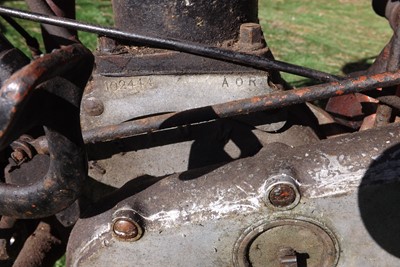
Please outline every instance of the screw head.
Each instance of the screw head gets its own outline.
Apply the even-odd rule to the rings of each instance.
[[[89,97],[85,99],[84,98],[82,106],[83,106],[84,111],[89,115],[92,116],[97,116],[101,115],[104,111],[104,105],[102,101],[94,97]]]
[[[12,151],[11,157],[14,161],[18,165],[22,163],[27,159],[27,155],[25,154],[23,150],[17,149],[13,152]]]
[[[294,202],[296,198],[296,193],[293,187],[288,184],[276,184],[272,189],[269,194],[269,200],[273,206],[278,207],[284,207],[288,206]]]
[[[135,211],[127,207],[123,207],[123,208],[118,210],[113,214],[112,229],[114,236],[119,239],[123,241],[135,241],[140,239],[143,234],[143,230],[138,222],[139,217]]]
[[[267,205],[268,206],[275,209],[279,209],[286,210],[294,208],[299,203],[301,195],[296,183],[293,177],[284,173],[277,175],[268,178],[266,185],[266,190],[264,200]]]
[[[139,228],[137,224],[133,221],[129,219],[125,218],[118,218],[120,219],[116,219],[113,225],[113,231],[114,233],[117,237],[125,240],[130,239],[134,239],[138,237],[139,233]]]

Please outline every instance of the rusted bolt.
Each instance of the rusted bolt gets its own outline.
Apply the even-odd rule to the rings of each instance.
[[[33,150],[35,150],[30,143],[31,142],[33,141],[33,138],[27,135],[23,135],[18,138],[18,139],[13,142],[12,141],[11,148],[14,150],[11,154],[11,158],[13,159],[15,163],[19,165],[33,158],[34,154],[37,153]]]
[[[82,106],[83,106],[84,111],[89,115],[92,116],[97,116],[101,115],[104,111],[104,105],[102,101],[94,97],[89,97],[85,99],[84,98]]]
[[[299,203],[300,199],[300,193],[297,186],[296,182],[292,176],[285,174],[281,174],[274,176],[270,177],[267,181],[267,185],[265,200],[266,204],[274,208],[283,209],[291,209],[295,207]]]
[[[113,227],[113,231],[116,236],[122,239],[133,239],[137,237],[139,233],[138,227],[136,223],[128,219],[124,218],[120,218],[115,221]]]
[[[113,39],[108,37],[102,36],[98,38],[99,49],[100,51],[106,53],[112,53],[117,47],[117,42]]]
[[[14,161],[16,164],[20,164],[24,162],[25,160],[26,162],[27,156],[24,152],[23,150],[18,149],[13,152],[12,151],[11,157]]]
[[[274,186],[270,192],[269,196],[269,200],[273,206],[277,207],[284,207],[288,206],[293,203],[296,197],[296,193],[294,189],[290,185],[284,184],[278,184]]]
[[[125,241],[135,241],[141,238],[143,231],[138,222],[137,221],[138,217],[135,211],[129,208],[125,207],[118,210],[114,213],[113,218],[113,227],[112,225],[113,234],[119,239]]]
[[[239,37],[239,44],[240,48],[247,49],[255,50],[258,49],[265,47],[265,43],[261,26],[259,24],[255,23],[243,23],[245,24],[241,24],[240,28]]]

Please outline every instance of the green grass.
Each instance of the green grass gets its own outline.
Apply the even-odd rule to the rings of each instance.
[[[283,0],[259,0],[259,10],[260,22],[263,27],[266,39],[269,46],[277,59],[299,65],[335,74],[343,74],[342,68],[355,68],[371,63],[389,39],[391,35],[391,30],[386,20],[374,14],[370,5],[370,1],[342,0],[305,0],[301,1]],[[110,0],[77,0],[77,19],[101,25],[113,26]],[[13,31],[6,28],[5,35],[14,44],[25,52],[29,53],[18,35]],[[80,39],[89,49],[94,50],[97,44],[95,35],[88,33],[80,33]],[[37,38],[40,39],[40,29],[37,24],[19,20],[24,27]],[[306,79],[288,74],[283,74],[284,78],[290,83],[297,86],[307,83]],[[26,9],[24,1],[4,1],[3,5]]]
[[[77,19],[83,21],[106,26],[113,26],[113,16],[111,10],[111,0],[96,0],[92,1],[88,0],[76,0],[77,6]],[[0,23],[6,26],[3,31],[5,35],[15,46],[19,48],[25,53],[29,55],[29,52],[25,45],[21,40],[21,38],[14,30],[9,28],[3,20],[0,20]],[[18,22],[33,36],[42,44],[39,24],[17,19]],[[97,45],[96,36],[95,34],[80,32],[79,35],[81,42],[91,50],[95,49]],[[2,5],[19,9],[28,10],[24,1],[0,1]]]
[[[66,264],[65,256],[62,257],[62,258],[55,263],[54,267],[64,267]]]
[[[371,63],[388,41],[392,32],[386,20],[374,14],[370,5],[370,1],[342,0],[304,0],[300,1],[288,0],[259,0],[259,10],[260,22],[263,27],[266,39],[270,48],[277,59],[295,64],[304,66],[335,74],[343,74],[342,69],[350,67],[356,69],[366,63]],[[111,26],[113,21],[110,0],[77,0],[77,18],[82,21],[103,25]],[[3,31],[8,39],[26,53],[29,53],[18,34],[6,27]],[[93,51],[96,46],[96,35],[80,32],[80,40]],[[18,20],[31,34],[40,39],[40,27],[34,23]],[[291,75],[283,74],[286,80],[296,86],[308,83],[306,79]],[[24,1],[0,1],[3,5],[26,9]],[[59,267],[65,266],[65,257],[54,266]]]
[[[392,32],[386,20],[376,15],[371,8],[370,1],[342,0],[305,0],[301,1],[283,0],[261,0],[259,14],[261,23],[269,46],[277,59],[335,74],[342,74],[342,69],[350,63],[371,63],[380,51],[389,40]],[[292,75],[284,74],[284,79],[293,84],[302,84],[305,80]]]

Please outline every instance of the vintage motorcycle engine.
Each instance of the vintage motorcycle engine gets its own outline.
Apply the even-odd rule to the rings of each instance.
[[[92,80],[83,97],[81,118],[83,130],[89,131],[97,127],[112,125],[140,118],[197,108],[260,95],[282,89],[277,73],[268,73],[251,68],[178,52],[150,48],[117,41],[107,38],[102,38],[96,60],[96,69]],[[242,118],[244,122],[226,121],[216,121],[199,125],[178,128],[135,138],[109,143],[100,148],[96,145],[89,153],[91,158],[96,160],[90,174],[96,180],[111,186],[120,187],[131,179],[145,175],[162,176],[230,161],[235,158],[255,155],[263,145],[251,131],[258,124],[270,131],[274,132],[282,128],[286,120],[286,112],[277,112],[277,117],[261,113],[251,118],[255,122],[247,122],[248,118]],[[205,2],[181,2],[167,1],[151,2],[113,1],[116,27],[129,31],[148,32],[155,36],[184,39],[190,42],[197,42],[266,57],[272,56],[263,37],[261,27],[257,22],[257,1],[215,1],[211,6]],[[230,140],[229,149],[224,150]]]
[[[99,29],[98,49],[93,55],[76,40],[76,32],[61,27],[63,21],[73,24],[72,1],[47,1],[47,5],[27,0],[32,11],[57,16],[61,20],[36,17],[44,25],[43,30],[56,43],[46,42],[48,53],[29,63],[25,61],[1,75],[0,147],[11,154],[11,160],[6,162],[4,183],[0,188],[0,229],[8,233],[24,219],[28,222],[18,252],[22,257],[10,255],[11,239],[19,241],[16,233],[0,236],[0,259],[12,266],[22,266],[35,243],[32,238],[49,225],[63,234],[59,241],[42,241],[64,245],[59,251],[66,252],[67,266],[234,266],[242,267],[275,266],[289,267],[352,266],[397,266],[400,261],[400,205],[400,159],[399,96],[400,72],[399,39],[397,18],[399,2],[373,2],[374,11],[388,19],[395,34],[374,63],[365,73],[343,78],[275,61],[258,22],[258,2],[254,0],[155,0],[112,0],[115,29]],[[328,82],[295,90],[279,76],[282,70]],[[0,14],[23,17],[23,12],[18,14],[0,7]],[[76,28],[96,32],[97,28],[76,23]],[[45,125],[45,130],[29,130],[32,125]],[[18,54],[11,46],[2,50]],[[324,104],[311,101],[327,99]],[[45,266],[44,261],[33,266]]]

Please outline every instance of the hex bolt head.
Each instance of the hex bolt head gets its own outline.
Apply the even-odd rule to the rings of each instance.
[[[97,116],[101,115],[104,111],[104,105],[102,101],[94,97],[89,97],[85,99],[84,98],[82,105],[83,109],[86,113],[87,114],[91,116]]]
[[[283,173],[283,174],[276,175],[268,178],[266,185],[265,203],[272,208],[286,210],[294,208],[298,204],[300,200],[300,193],[295,180],[292,176]]]
[[[260,24],[254,23],[245,23],[240,25],[239,36],[239,44],[241,47],[251,49],[251,50],[258,49],[265,47],[265,43],[262,30]]]
[[[118,210],[113,214],[113,222],[112,227],[113,235],[117,238],[123,241],[135,241],[140,239],[143,233],[143,229],[141,227],[138,222],[138,216],[136,212],[128,207],[123,208]]]

